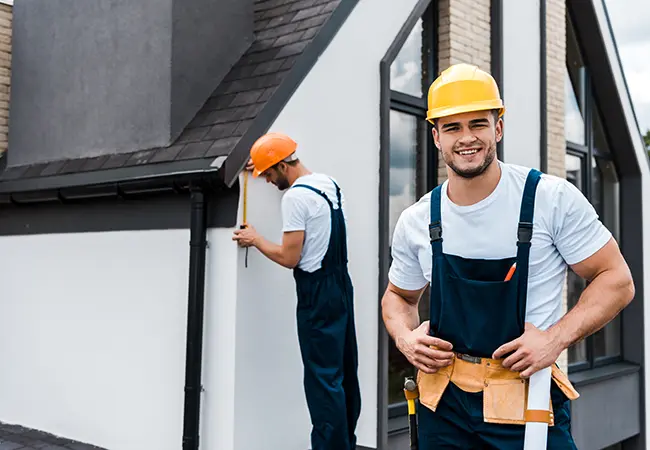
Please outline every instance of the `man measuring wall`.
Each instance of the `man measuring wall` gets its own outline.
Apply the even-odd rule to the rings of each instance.
[[[448,179],[402,213],[394,230],[389,284],[382,300],[383,321],[399,349],[418,370],[419,407],[418,420],[420,449],[457,448],[522,449],[526,422],[548,423],[548,449],[575,449],[570,432],[569,401],[579,395],[555,363],[562,351],[606,325],[634,298],[634,287],[630,272],[611,233],[600,222],[594,209],[581,192],[566,180],[496,160],[496,144],[502,139],[504,107],[494,78],[474,66],[459,63],[442,72],[429,89],[427,118],[433,125],[433,138],[447,167]],[[549,410],[528,410],[526,404],[529,377],[538,371],[551,367],[552,378]],[[590,282],[575,307],[562,316],[563,288],[567,264],[577,274]],[[427,285],[430,293],[430,320],[420,323],[417,306]]]
[[[298,160],[296,142],[284,134],[270,133],[261,137],[252,147],[250,165],[254,177],[261,176],[285,192],[282,199],[283,239],[280,245],[270,242],[257,233],[253,226],[245,224],[243,229],[235,231],[233,238],[243,247],[253,246],[274,262],[293,270],[298,299],[297,312],[298,336],[304,367],[304,387],[313,427],[311,435],[312,450],[356,450],[355,428],[360,414],[361,400],[357,374],[358,360],[353,301],[353,287],[347,268],[347,236],[343,194],[335,181],[326,175],[311,172]]]

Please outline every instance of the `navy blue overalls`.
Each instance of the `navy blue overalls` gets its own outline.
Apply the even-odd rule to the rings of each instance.
[[[298,268],[294,269],[298,300],[297,309],[298,336],[304,368],[304,389],[313,427],[311,434],[312,450],[354,450],[356,446],[355,430],[361,407],[360,391],[357,374],[358,356],[353,306],[353,287],[347,268],[346,226],[341,206],[341,193],[338,185],[332,181],[336,188],[338,208],[334,208],[332,203],[325,193],[309,185],[293,185],[311,190],[323,197],[329,205],[331,218],[331,229],[329,245],[320,268],[314,272],[307,272]]]
[[[436,187],[431,193],[430,233],[433,257],[430,296],[430,334],[453,344],[455,352],[476,357],[491,358],[494,351],[503,344],[517,338],[524,332],[530,248],[531,244],[535,195],[541,172],[531,168],[523,191],[518,228],[516,257],[501,259],[470,259],[442,253],[441,202],[441,186]],[[470,393],[462,390],[453,383],[449,383],[434,413],[422,405],[418,409],[420,450],[457,449],[496,449],[503,450],[523,448],[524,426],[487,423],[483,421],[483,392]],[[552,381],[551,396],[554,412],[554,426],[549,427],[547,448],[555,450],[576,448],[570,433],[569,400]],[[504,281],[506,274],[516,260],[516,270],[510,281]]]

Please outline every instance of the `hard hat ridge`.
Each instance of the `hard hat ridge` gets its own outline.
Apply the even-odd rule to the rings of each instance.
[[[494,109],[499,111],[499,117],[503,116],[505,109],[499,91],[498,85],[492,76],[475,65],[460,63],[451,66],[442,72],[431,85],[428,92],[428,103],[427,120],[432,123],[436,118],[473,111],[488,110]]]
[[[286,134],[275,132],[269,132],[258,139],[251,148],[250,152],[250,156],[254,166],[253,177],[258,177],[261,173],[282,161],[291,161],[297,159],[294,154],[297,148],[297,143]],[[290,158],[293,154],[295,156]]]

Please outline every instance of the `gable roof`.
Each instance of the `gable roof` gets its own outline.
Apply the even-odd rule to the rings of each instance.
[[[255,0],[255,41],[233,67],[178,138],[168,146],[90,158],[65,159],[44,163],[7,167],[0,175],[0,194],[59,189],[68,187],[113,184],[125,181],[174,177],[185,174],[216,174],[227,186],[231,186],[248,159],[248,151],[254,140],[267,130],[359,0]]]

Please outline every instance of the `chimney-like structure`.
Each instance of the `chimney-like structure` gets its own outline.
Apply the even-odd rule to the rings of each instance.
[[[167,145],[175,139],[253,41],[253,0],[20,0],[15,3],[13,11],[13,44],[8,165],[13,166],[71,158],[88,157],[127,152]]]

